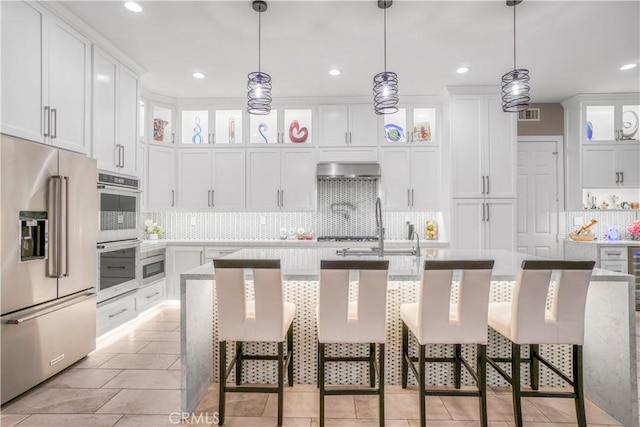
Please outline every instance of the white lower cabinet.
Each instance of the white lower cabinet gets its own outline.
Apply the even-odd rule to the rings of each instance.
[[[120,325],[136,317],[136,292],[124,295],[124,296],[103,302],[98,304],[97,309],[97,337]]]
[[[162,279],[158,281],[139,289],[135,295],[135,304],[136,312],[140,313],[153,307],[162,302],[165,298],[166,279]]]
[[[401,147],[397,148],[381,148],[382,201],[384,209],[388,210],[405,211],[409,210],[422,211],[434,211],[439,210],[441,181],[440,152],[438,147]]]
[[[204,252],[205,248],[200,246],[187,246],[177,247],[168,247],[166,253],[166,290],[166,295],[167,299],[180,299],[180,274],[203,264],[204,262]]]
[[[466,250],[496,249],[514,251],[516,244],[516,199],[454,199],[453,206],[452,248]]]

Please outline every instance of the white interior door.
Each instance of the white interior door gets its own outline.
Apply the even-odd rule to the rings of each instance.
[[[518,162],[517,185],[518,204],[517,227],[517,250],[522,253],[550,258],[556,258],[560,255],[559,250],[558,235],[559,195],[558,170],[559,156],[558,148],[562,141],[547,141],[518,141]]]

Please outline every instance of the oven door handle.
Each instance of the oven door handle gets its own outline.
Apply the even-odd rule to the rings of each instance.
[[[103,243],[97,245],[98,252],[106,252],[114,250],[121,249],[135,248],[141,245],[141,240],[134,240],[132,241],[121,242],[115,243]]]
[[[97,187],[99,190],[111,192],[119,194],[142,193],[142,190],[135,188],[126,187],[118,186],[103,184],[98,184]]]

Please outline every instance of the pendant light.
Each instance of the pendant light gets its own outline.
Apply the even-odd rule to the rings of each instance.
[[[383,9],[384,15],[384,71],[376,75],[373,79],[374,107],[375,113],[380,115],[385,114],[392,114],[397,112],[399,99],[398,94],[398,77],[396,73],[387,71],[387,62],[386,58],[387,54],[386,25],[386,9],[392,5],[392,0],[378,0],[378,7]]]
[[[267,3],[262,0],[255,0],[252,4],[253,9],[258,12],[259,21],[258,32],[258,71],[249,73],[247,86],[248,92],[248,102],[247,109],[248,113],[256,115],[265,115],[270,114],[272,97],[271,94],[272,85],[270,75],[261,71],[260,53],[261,47],[261,13],[267,10]]]
[[[514,23],[513,40],[513,70],[507,73],[502,76],[502,108],[504,112],[517,112],[527,110],[530,106],[530,100],[529,69],[520,69],[516,68],[516,6],[522,2],[522,0],[506,0],[507,6],[513,7],[513,19]]]

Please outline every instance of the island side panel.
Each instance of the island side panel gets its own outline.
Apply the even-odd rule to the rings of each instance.
[[[192,414],[200,401],[210,387],[213,380],[214,369],[213,358],[214,337],[213,333],[214,301],[214,286],[212,280],[187,280],[186,276],[182,275],[181,280],[181,406],[183,414]]]
[[[590,400],[625,426],[639,427],[638,413],[637,366],[636,339],[635,300],[635,291],[631,276],[622,276],[623,281],[591,281],[587,300],[585,325],[584,360],[585,394]]]

